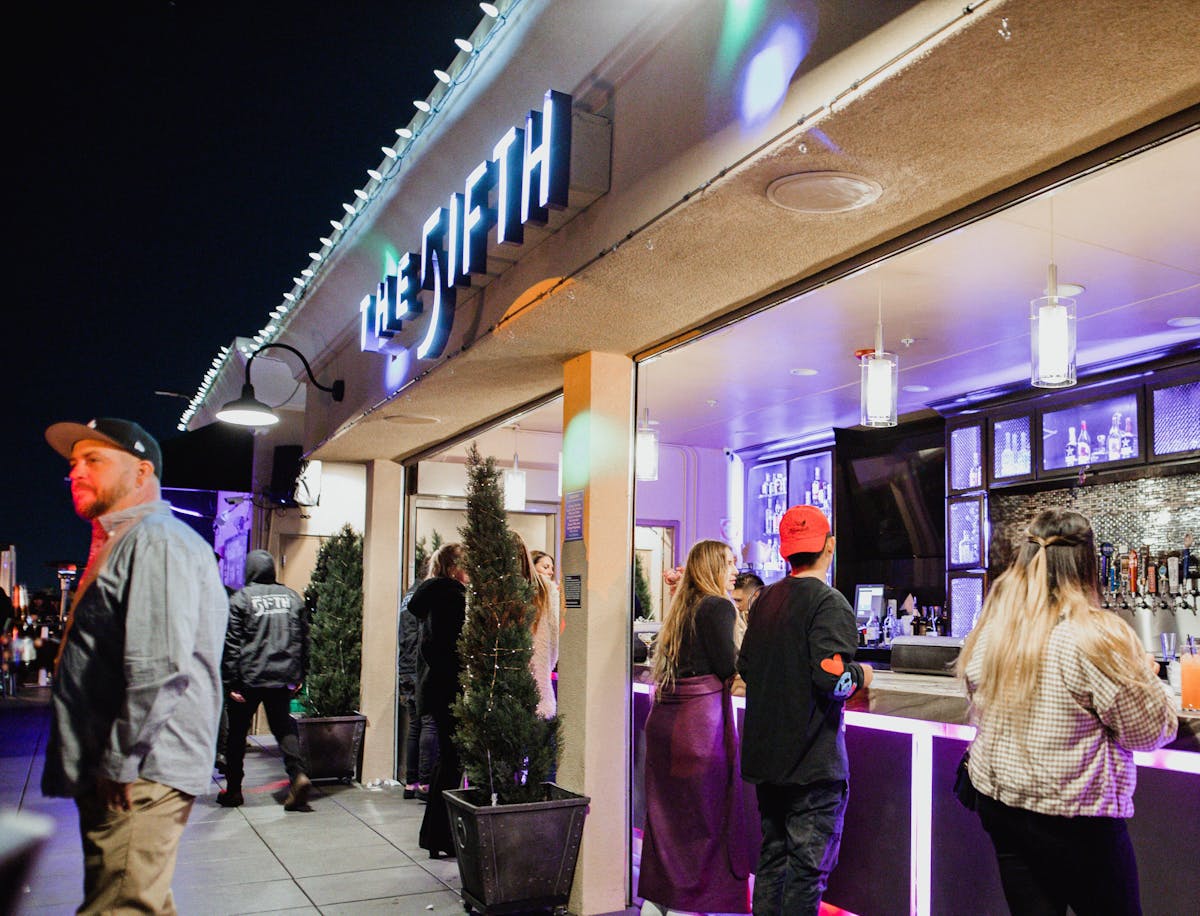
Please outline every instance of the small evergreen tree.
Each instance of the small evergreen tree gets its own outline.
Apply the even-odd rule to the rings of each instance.
[[[478,795],[477,804],[503,804],[540,800],[546,797],[542,785],[549,776],[559,738],[559,719],[544,720],[536,714],[540,694],[529,667],[532,650],[531,626],[535,618],[532,585],[523,577],[518,560],[518,546],[507,525],[499,477],[493,457],[483,459],[474,443],[468,453],[467,524],[460,532],[465,550],[465,564],[469,577],[466,620],[459,642],[463,690],[453,707],[458,724],[454,737],[468,781]]]
[[[332,537],[323,542],[318,553],[315,568],[304,595],[311,616],[309,665],[306,680],[306,706],[310,715],[321,717],[349,715],[356,712],[360,704],[361,658],[363,601],[363,537],[347,524]]]
[[[640,610],[641,618],[650,619],[654,617],[654,607],[648,581],[640,555],[635,553],[635,593]]]

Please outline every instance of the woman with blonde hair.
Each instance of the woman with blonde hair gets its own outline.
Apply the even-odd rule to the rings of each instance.
[[[727,544],[703,539],[691,548],[653,651],[655,699],[645,724],[645,787],[646,809],[638,889],[648,906],[700,912],[749,913],[749,851],[746,847],[738,749],[731,698],[737,655],[734,634],[737,611],[728,596],[738,572],[734,555]]]
[[[536,562],[520,535],[514,531],[513,536],[519,551],[518,558],[523,576],[532,584],[536,614],[531,628],[533,644],[533,651],[530,662],[531,671],[539,691],[538,715],[548,720],[556,715],[556,702],[552,674],[558,662],[559,646],[559,591],[554,581],[537,571]],[[536,550],[533,555],[549,556]]]
[[[965,642],[956,669],[966,683],[978,732],[970,749],[968,771],[977,793],[976,810],[995,847],[1006,900],[1013,913],[1065,914],[1068,906],[1078,913],[1140,913],[1137,865],[1124,820],[1132,815],[1136,772],[1132,752],[1157,749],[1174,739],[1178,723],[1169,691],[1156,676],[1156,666],[1129,625],[1113,613],[1098,608],[1096,554],[1092,529],[1086,517],[1066,509],[1046,509],[1032,521],[1014,564],[997,579],[986,600],[979,623]]]

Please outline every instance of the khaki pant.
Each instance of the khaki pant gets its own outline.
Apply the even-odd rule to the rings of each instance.
[[[159,783],[140,779],[130,786],[132,805],[129,811],[112,811],[94,796],[77,797],[84,861],[84,900],[77,912],[81,914],[176,913],[171,887],[179,842],[195,797]]]

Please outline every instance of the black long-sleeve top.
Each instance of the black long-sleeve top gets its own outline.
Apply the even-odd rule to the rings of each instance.
[[[676,673],[677,678],[691,677],[712,674],[723,680],[732,677],[736,669],[737,652],[733,632],[737,612],[733,604],[727,599],[715,596],[703,598],[697,608],[693,628],[685,631],[681,643]]]

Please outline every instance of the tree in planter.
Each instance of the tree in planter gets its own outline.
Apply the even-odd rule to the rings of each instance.
[[[360,704],[361,653],[363,601],[362,579],[363,565],[363,537],[347,525],[320,546],[314,571],[303,596],[312,616],[310,631],[310,654],[306,684],[306,706],[310,715],[318,717],[344,716],[355,713]]]
[[[648,581],[640,555],[635,553],[635,594],[640,612],[639,616],[644,619],[650,619],[654,617],[654,607]]]
[[[536,614],[532,586],[523,576],[517,557],[518,546],[507,525],[498,473],[493,457],[483,458],[474,444],[468,452],[467,524],[460,532],[465,549],[465,563],[469,577],[466,619],[459,642],[463,690],[453,707],[458,724],[454,737],[466,776],[480,803],[505,804],[542,800],[547,796],[543,786],[553,765],[560,736],[559,718],[544,720],[536,714],[540,695],[530,669],[532,649],[531,627]]]

